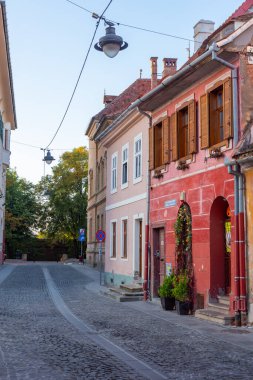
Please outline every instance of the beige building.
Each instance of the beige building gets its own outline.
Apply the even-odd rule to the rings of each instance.
[[[0,1],[0,263],[3,263],[4,255],[4,226],[5,206],[4,208],[5,201],[6,179],[6,170],[9,166],[10,160],[10,140],[11,130],[16,129],[17,125],[16,120],[14,96],[9,48],[6,15],[5,1]]]

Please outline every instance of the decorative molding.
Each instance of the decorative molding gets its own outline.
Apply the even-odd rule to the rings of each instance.
[[[110,211],[110,210],[118,208],[129,204],[137,202],[141,200],[146,199],[147,195],[147,193],[143,193],[143,194],[138,195],[124,200],[110,205],[106,207],[106,211]]]

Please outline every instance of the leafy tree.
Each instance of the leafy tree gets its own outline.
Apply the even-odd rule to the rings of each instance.
[[[38,217],[41,211],[41,207],[35,189],[35,185],[22,178],[19,177],[16,171],[12,169],[7,169],[6,186],[5,213],[5,237],[7,246],[11,252],[17,249],[22,249],[26,241],[33,237],[38,226]]]
[[[41,201],[44,205],[40,221],[41,230],[45,237],[49,238],[56,242],[71,242],[76,257],[78,250],[78,232],[81,227],[86,229],[87,223],[86,211],[87,207],[87,189],[88,155],[87,149],[83,147],[73,149],[71,152],[66,152],[61,156],[59,164],[53,167],[53,174],[50,176],[43,177],[38,186],[37,189],[41,197]]]

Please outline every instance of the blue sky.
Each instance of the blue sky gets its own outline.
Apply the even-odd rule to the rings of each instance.
[[[18,126],[17,130],[12,133],[11,156],[11,167],[16,168],[19,175],[33,182],[37,182],[43,174],[43,152],[38,149],[46,147],[52,138],[64,114],[88,49],[97,22],[90,14],[64,0],[6,0],[9,36]],[[103,108],[103,99],[104,91],[109,95],[118,95],[139,77],[140,69],[142,69],[142,77],[150,78],[150,56],[158,56],[158,71],[162,72],[162,58],[167,57],[178,57],[178,68],[187,60],[188,41],[149,33],[120,25],[115,27],[117,32],[130,46],[112,59],[92,48],[72,104],[65,120],[56,138],[50,147],[56,163],[59,157],[65,150],[70,150],[78,146],[87,145],[87,140],[84,134],[91,117]],[[193,39],[193,26],[201,19],[214,20],[216,28],[223,22],[242,4],[243,0],[180,0],[176,2],[171,0],[113,0],[105,16],[109,19],[125,24],[136,26],[186,38]],[[110,0],[72,0],[77,4],[100,15]],[[95,43],[105,33],[104,25],[102,21],[96,34]],[[52,165],[46,167],[46,174],[50,174]],[[191,51],[193,54],[193,43],[191,43]],[[36,147],[27,146],[22,144],[32,145]]]

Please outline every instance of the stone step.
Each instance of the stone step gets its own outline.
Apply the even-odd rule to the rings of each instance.
[[[221,305],[222,304],[229,306],[230,304],[230,298],[227,296],[217,296],[218,301]]]
[[[120,290],[121,289],[130,293],[131,292],[133,293],[138,292],[136,293],[140,292],[143,292],[143,288],[142,285],[138,284],[121,284],[120,286]]]
[[[211,310],[215,311],[222,314],[222,313],[226,315],[229,315],[229,306],[225,305],[226,304],[221,304],[217,302],[215,303],[214,301],[213,303],[209,302],[208,305],[208,309]]]
[[[143,296],[144,294],[144,292],[143,291],[137,292],[138,291],[132,292],[126,291],[120,288],[109,288],[110,291],[113,292],[120,294],[120,295],[132,297],[137,296]]]
[[[234,317],[217,312],[218,311],[210,310],[209,308],[207,309],[199,309],[195,311],[195,317],[201,319],[207,320],[213,322],[218,323],[222,325],[229,325],[233,324],[234,320]]]
[[[102,291],[102,294],[109,297],[114,299],[119,302],[130,302],[139,301],[143,301],[143,293],[139,294],[140,293],[131,293],[131,295],[128,295],[123,292],[120,292],[119,289],[115,288],[110,288],[110,289]]]

